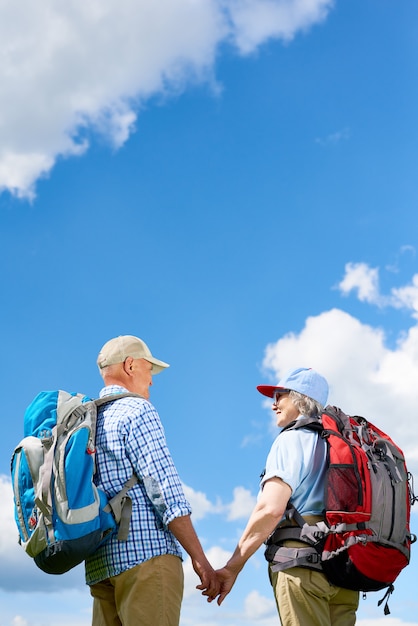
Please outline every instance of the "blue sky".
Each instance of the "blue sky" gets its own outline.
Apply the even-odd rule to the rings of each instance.
[[[100,346],[118,333],[142,336],[157,357],[171,363],[170,369],[155,378],[151,397],[164,422],[168,443],[193,506],[195,525],[213,565],[221,566],[232,551],[255,501],[260,473],[275,433],[270,412],[255,385],[276,380],[291,366],[314,366],[330,380],[330,403],[364,415],[388,432],[405,450],[410,468],[418,477],[418,437],[414,426],[418,399],[417,126],[418,6],[414,0],[200,0],[146,0],[68,1],[64,9],[52,0],[42,4],[4,1],[0,10],[0,239],[2,310],[3,431],[0,441],[0,555],[0,626],[87,626],[90,622],[90,600],[80,568],[61,578],[41,574],[15,543],[9,472],[10,455],[22,436],[23,410],[39,390],[61,388],[96,395],[102,383],[94,363]],[[278,622],[261,550],[251,559],[222,607],[208,606],[193,588],[196,582],[187,559],[182,626],[272,626]],[[411,565],[399,578],[387,618],[377,606],[378,592],[360,601],[359,626],[418,626],[417,555],[413,549]],[[412,529],[418,533],[417,512],[412,513]]]

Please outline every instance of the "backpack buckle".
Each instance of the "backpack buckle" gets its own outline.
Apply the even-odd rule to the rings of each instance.
[[[307,562],[314,564],[317,564],[321,562],[321,558],[319,554],[315,552],[315,553],[308,554],[306,557]]]

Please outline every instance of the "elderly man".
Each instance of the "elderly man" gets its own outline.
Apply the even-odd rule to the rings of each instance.
[[[272,408],[276,415],[277,425],[283,430],[275,440],[268,456],[265,471],[262,476],[259,498],[236,549],[224,568],[217,571],[221,586],[217,604],[222,603],[246,562],[271,534],[284,515],[289,501],[310,524],[320,520],[324,510],[325,473],[326,467],[326,444],[316,431],[306,428],[285,429],[294,422],[303,418],[316,416],[319,420],[328,395],[328,385],[326,380],[312,369],[299,368],[290,372],[275,386],[262,385],[258,387],[259,392],[273,400]],[[302,566],[294,566],[278,571],[273,562],[269,564],[269,576],[273,589],[282,626],[350,626],[354,624],[359,598],[359,593],[331,585],[323,573],[316,568],[310,570],[308,562]]]
[[[214,598],[219,588],[215,574],[206,558],[190,518],[191,508],[184,495],[179,477],[166,444],[164,432],[158,413],[149,400],[152,377],[167,368],[168,364],[154,357],[145,343],[137,337],[128,335],[111,339],[101,348],[97,363],[105,385],[100,393],[100,397],[129,392],[139,396],[116,399],[99,410],[96,437],[97,483],[111,499],[134,473],[140,480],[129,492],[132,502],[132,512],[129,535],[126,542],[113,537],[86,561],[86,579],[93,597],[93,626],[178,626],[183,592],[183,572],[179,542],[190,556],[193,566],[201,581],[198,587],[209,598]]]

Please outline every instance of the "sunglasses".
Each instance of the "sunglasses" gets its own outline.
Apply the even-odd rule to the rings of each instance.
[[[273,404],[277,404],[278,401],[281,395],[285,394],[290,392],[290,389],[282,389],[279,391],[275,391],[273,394]]]

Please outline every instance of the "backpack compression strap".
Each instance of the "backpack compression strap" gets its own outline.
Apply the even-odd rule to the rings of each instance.
[[[129,531],[129,527],[132,511],[132,500],[127,494],[128,490],[140,481],[134,473],[126,482],[123,487],[107,504],[104,509],[105,512],[112,512],[115,519],[119,524],[117,539],[121,541],[127,541]]]

